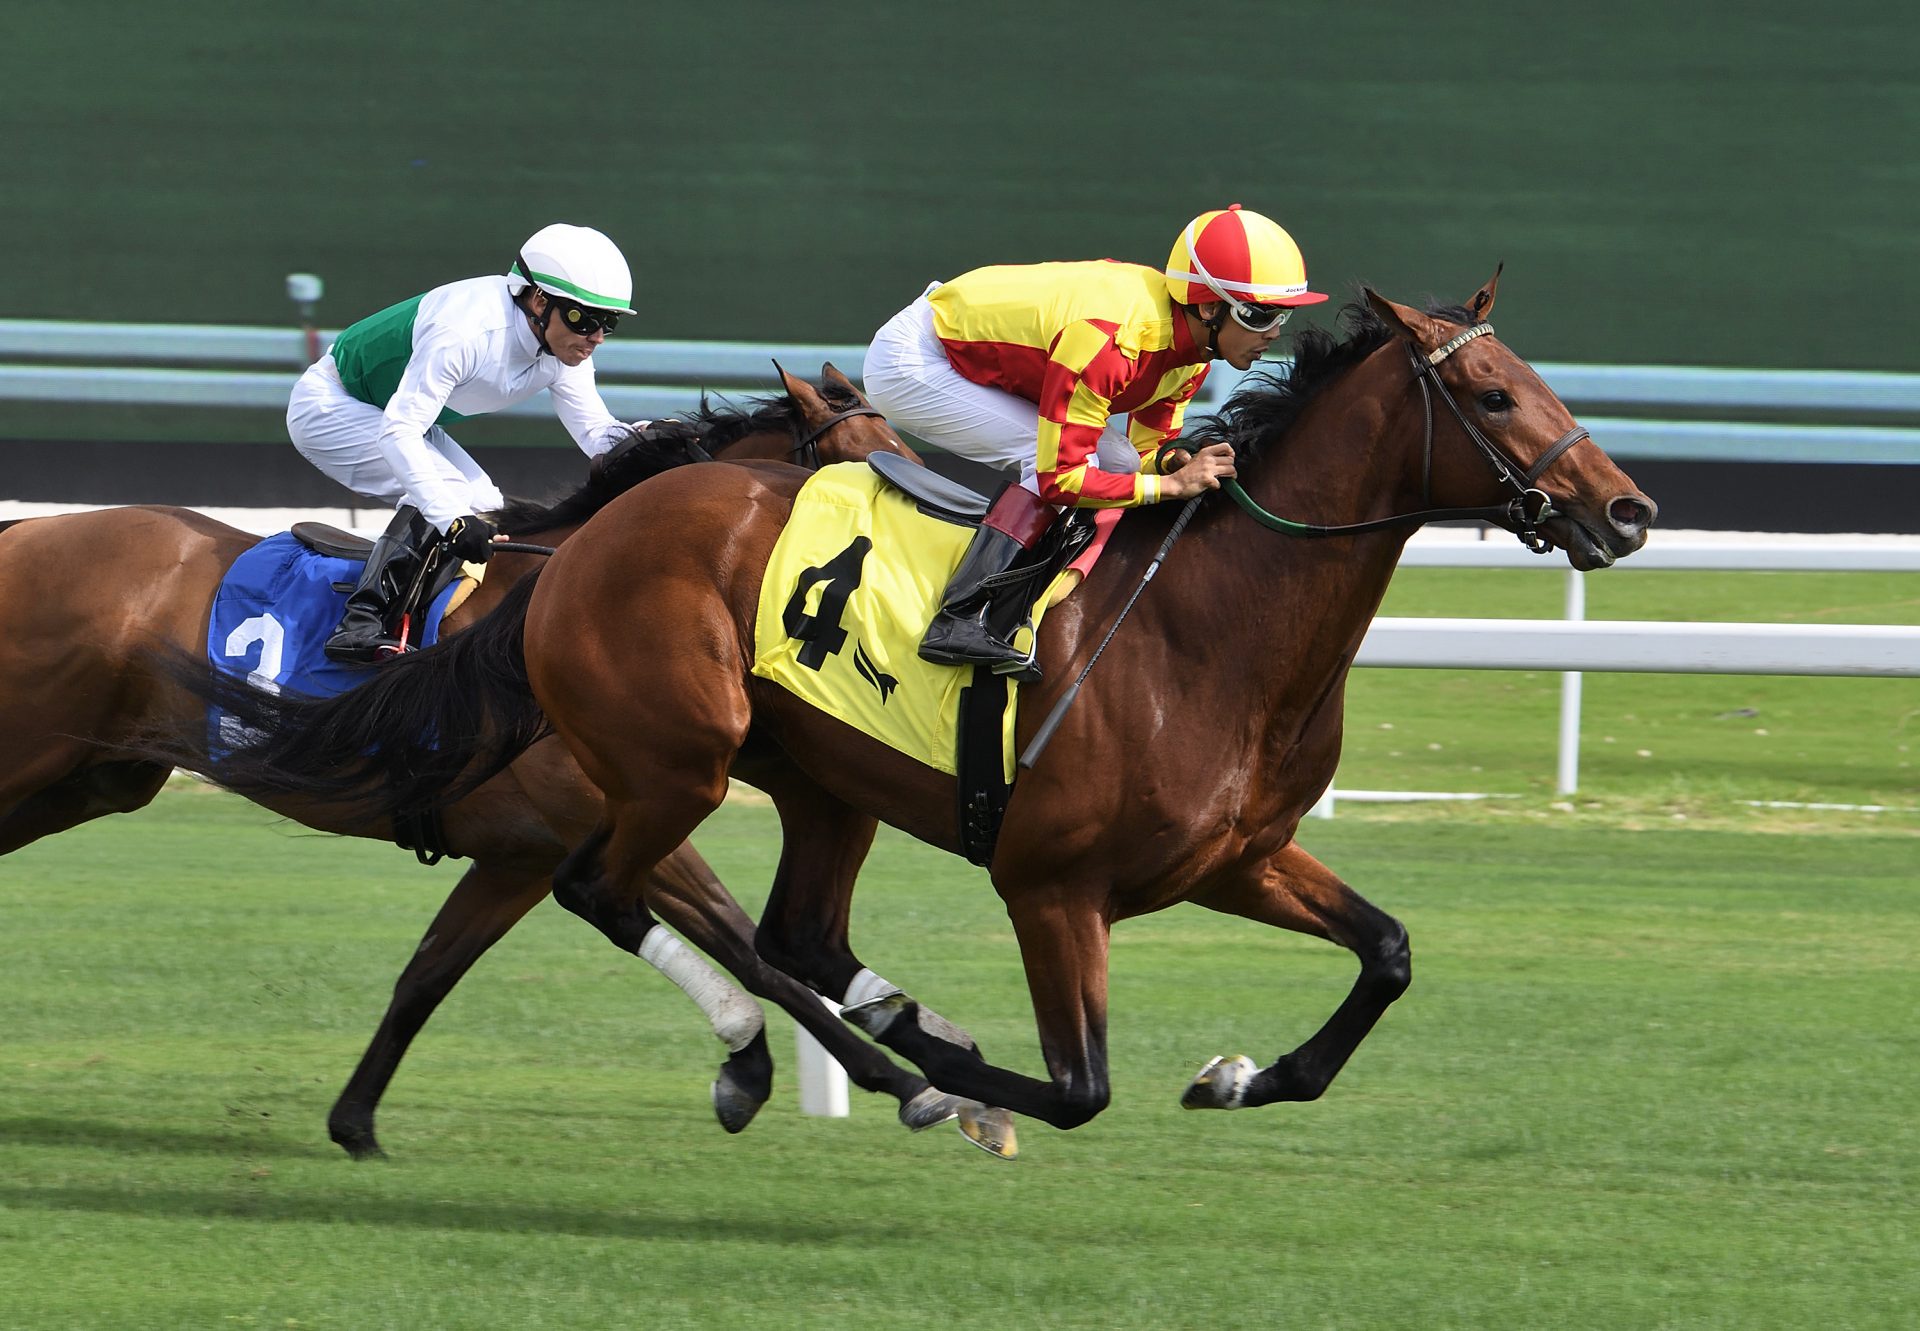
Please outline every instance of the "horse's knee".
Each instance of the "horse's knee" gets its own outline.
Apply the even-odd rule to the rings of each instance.
[[[1399,920],[1384,916],[1386,927],[1368,956],[1363,956],[1364,980],[1384,1002],[1392,1002],[1407,990],[1411,982],[1411,956],[1409,935]]]
[[[555,870],[552,881],[552,897],[562,907],[590,922],[595,922],[596,898],[593,889],[599,874],[599,854],[605,843],[605,835],[597,832],[570,853]]]
[[[753,941],[754,953],[764,963],[775,970],[798,977],[803,974],[789,940],[783,931],[771,928],[763,920],[756,929]]]
[[[609,899],[602,854],[611,833],[602,827],[569,854],[553,874],[552,895],[561,906],[595,926],[614,945],[624,952],[635,952],[655,922],[641,902],[622,902]]]
[[[849,957],[839,957],[829,945],[823,930],[806,929],[797,933],[781,924],[776,924],[763,920],[757,928],[754,937],[754,952],[767,965],[825,994],[839,994],[844,987],[834,988],[831,983],[839,971],[850,973],[858,967]]]

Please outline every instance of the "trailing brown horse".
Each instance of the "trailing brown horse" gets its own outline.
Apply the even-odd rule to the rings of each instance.
[[[1189,1107],[1229,1108],[1318,1097],[1411,977],[1407,933],[1294,842],[1295,827],[1336,770],[1346,675],[1411,529],[1437,505],[1474,507],[1585,570],[1640,548],[1656,512],[1528,366],[1491,334],[1492,281],[1463,308],[1419,312],[1373,295],[1348,313],[1348,336],[1305,333],[1286,381],[1244,391],[1193,442],[1230,442],[1238,457],[1240,493],[1207,500],[1100,658],[1052,743],[1015,785],[990,869],[1025,960],[1048,1078],[1040,1081],[988,1063],[968,1038],[864,967],[846,943],[850,894],[878,818],[949,851],[957,846],[954,779],[888,749],[749,673],[762,573],[804,476],[759,466],[682,469],[616,501],[483,624],[331,704],[253,698],[281,730],[216,773],[222,781],[359,795],[370,808],[416,808],[474,781],[548,722],[606,797],[605,818],[555,875],[555,899],[631,946],[647,935],[646,876],[719,805],[734,774],[769,792],[781,816],[785,852],[756,940],[760,955],[848,1006],[847,1016],[922,1068],[939,1088],[1072,1128],[1107,1105],[1107,953],[1112,924],[1183,901],[1335,941],[1359,957],[1356,985],[1316,1035],[1262,1069],[1243,1059],[1212,1061],[1185,1094]],[[1081,591],[1046,617],[1038,647],[1045,678],[1021,711],[1021,743],[1091,657],[1174,529],[1175,515],[1164,507],[1127,515]],[[450,698],[437,681],[486,670],[496,679],[486,698]],[[421,736],[471,735],[468,744],[430,747]]]
[[[172,769],[128,750],[129,741],[156,728],[192,730],[202,705],[151,667],[154,645],[193,653],[204,640],[213,593],[233,561],[258,539],[186,509],[148,507],[104,510],[4,524],[0,540],[0,855],[104,814],[138,810],[156,795]],[[412,1038],[471,965],[549,892],[552,870],[601,818],[600,798],[558,743],[546,740],[443,814],[445,844],[471,862],[396,982],[393,999],[366,1053],[329,1116],[331,1137],[356,1157],[377,1153],[374,1111]],[[952,1107],[833,1019],[811,994],[757,960],[750,923],[691,845],[667,855],[650,881],[649,900],[682,934],[727,965],[755,992],[780,1002],[825,1043],[860,1086],[897,1095],[912,1126]],[[913,454],[831,365],[822,391],[782,371],[788,394],[741,411],[703,406],[684,422],[707,453],[727,458],[845,461],[879,450]],[[648,957],[696,995],[732,1052],[715,1085],[716,1111],[730,1132],[743,1128],[769,1094],[772,1067],[757,1006],[689,953],[664,960]],[[675,454],[672,441],[662,450],[639,450],[604,468],[578,493],[549,508],[517,501],[502,514],[503,527],[520,541],[561,543],[603,503],[644,477],[692,456]],[[476,621],[541,561],[536,555],[502,553],[480,587],[445,623],[450,636]],[[318,830],[391,841],[391,820],[348,813],[296,798],[262,800],[271,808]]]

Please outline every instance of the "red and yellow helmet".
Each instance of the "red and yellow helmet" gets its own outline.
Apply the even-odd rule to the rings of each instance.
[[[1190,222],[1174,245],[1164,272],[1172,299],[1183,306],[1222,301],[1231,304],[1301,306],[1326,301],[1327,294],[1309,291],[1303,257],[1290,235],[1271,219],[1233,203],[1225,209],[1206,212]]]

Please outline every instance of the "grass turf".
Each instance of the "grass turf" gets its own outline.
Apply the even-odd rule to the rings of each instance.
[[[1911,1211],[1919,1175],[1910,959],[1920,942],[1911,839],[1383,821],[1361,816],[1312,827],[1306,843],[1410,926],[1417,980],[1323,1102],[1231,1115],[1181,1113],[1177,1091],[1205,1055],[1245,1050],[1267,1060],[1306,1036],[1345,991],[1351,962],[1332,947],[1184,908],[1120,927],[1113,956],[1113,1108],[1072,1134],[1024,1124],[1024,1158],[1009,1167],[975,1154],[947,1130],[915,1138],[866,1096],[844,1122],[801,1118],[788,1076],[753,1128],[730,1141],[711,1122],[704,1091],[719,1051],[680,996],[547,903],[475,970],[427,1030],[383,1109],[390,1162],[355,1166],[324,1140],[324,1111],[371,1028],[389,982],[452,873],[417,869],[390,847],[303,838],[228,796],[187,787],[139,817],[108,820],[9,858],[0,874],[9,974],[0,1139],[0,1327],[843,1326],[931,1316],[950,1326],[1160,1327],[1210,1307],[1263,1324],[1301,1326],[1900,1326],[1920,1293]],[[855,935],[867,958],[970,1028],[1000,1062],[1040,1070],[1010,930],[978,871],[884,833],[863,884]],[[771,811],[743,799],[718,814],[701,845],[750,902],[776,855]]]
[[[1151,1327],[1202,1314],[1293,1326],[1903,1326],[1916,1296],[1913,955],[1920,940],[1920,817],[1751,810],[1738,799],[1771,792],[1911,803],[1912,688],[1888,682],[1589,676],[1587,788],[1569,802],[1551,795],[1554,677],[1371,670],[1353,680],[1346,784],[1507,791],[1509,802],[1386,810],[1350,805],[1301,839],[1413,931],[1416,982],[1322,1102],[1230,1115],[1180,1113],[1177,1092],[1205,1056],[1245,1051],[1265,1062],[1307,1036],[1346,991],[1353,965],[1338,949],[1185,908],[1120,927],[1113,952],[1113,1108],[1072,1134],[1024,1124],[1022,1161],[998,1166],[950,1133],[910,1137],[883,1102],[860,1096],[845,1122],[799,1116],[782,1020],[778,1095],[745,1136],[723,1138],[705,1105],[718,1050],[679,995],[548,903],[477,967],[427,1029],[382,1109],[389,1163],[356,1167],[325,1140],[323,1119],[454,869],[422,870],[395,849],[315,837],[198,786],[0,860],[6,1037],[0,1050],[0,1327],[843,1326],[936,1316],[950,1326]],[[1005,916],[978,871],[884,833],[857,899],[856,942],[874,965],[971,1029],[996,1061],[1039,1073],[1030,1012]],[[1593,616],[1913,620],[1910,579],[1870,576],[1619,574],[1589,580]],[[1559,578],[1407,569],[1389,594],[1388,613],[1557,614]],[[751,907],[777,853],[770,811],[742,798],[704,827],[699,843]]]

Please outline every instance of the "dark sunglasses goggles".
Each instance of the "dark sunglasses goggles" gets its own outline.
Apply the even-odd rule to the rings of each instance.
[[[601,332],[611,335],[617,327],[620,316],[613,312],[585,306],[571,300],[547,293],[551,308],[569,332],[585,337]]]

